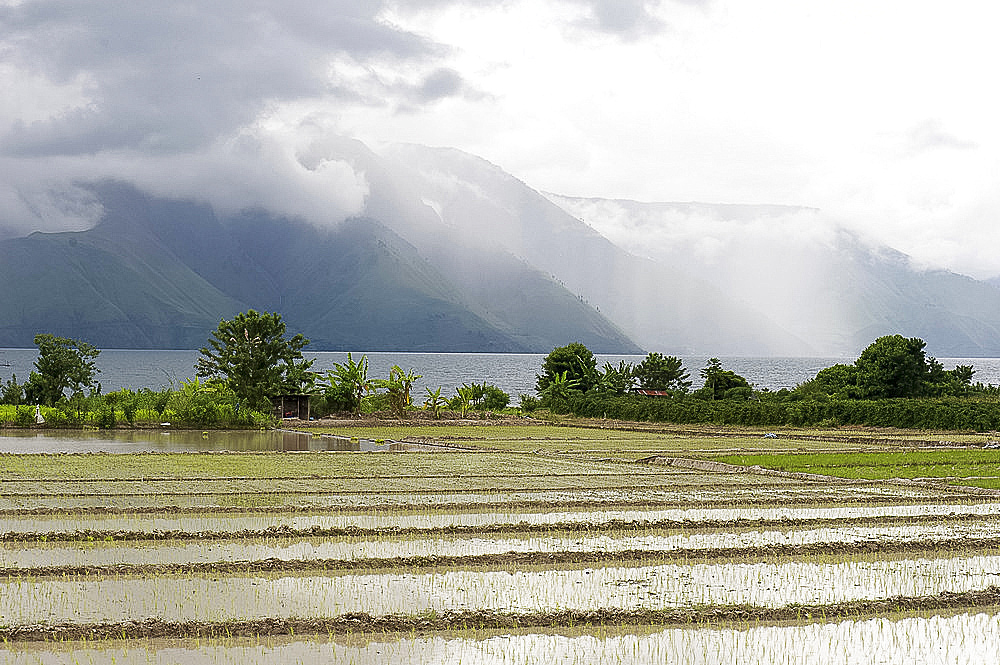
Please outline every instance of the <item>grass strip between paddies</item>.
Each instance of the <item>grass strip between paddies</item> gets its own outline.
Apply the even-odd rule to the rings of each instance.
[[[990,608],[1000,606],[1000,588],[991,586],[981,590],[942,593],[928,596],[898,596],[885,599],[852,601],[823,605],[794,604],[778,608],[770,608],[748,605],[695,606],[686,608],[625,610],[611,608],[592,610],[520,613],[486,610],[452,611],[414,615],[393,615],[375,616],[365,613],[349,613],[329,618],[266,618],[217,622],[173,622],[154,619],[92,624],[35,624],[19,626],[0,626],[0,639],[5,642],[124,639],[254,637],[285,635],[372,633],[480,629],[556,628],[563,627],[643,625],[700,625],[796,621],[829,621],[848,618],[855,619],[905,612]]]
[[[596,524],[587,522],[519,523],[477,525],[451,525],[431,527],[401,527],[367,528],[352,526],[326,528],[315,526],[303,530],[281,525],[259,530],[211,531],[149,530],[128,531],[80,530],[55,532],[0,532],[0,542],[114,542],[178,540],[224,540],[258,538],[357,537],[387,537],[441,535],[508,535],[513,533],[534,534],[546,534],[556,532],[599,532],[615,530],[699,529],[808,527],[830,525],[842,526],[853,525],[861,526],[894,524],[939,523],[945,518],[950,521],[974,521],[986,519],[982,514],[933,515],[894,515],[882,517],[867,516],[843,518],[696,520],[660,520],[650,521],[610,520]]]
[[[805,473],[851,480],[883,480],[897,478],[927,478],[1000,477],[1000,450],[975,448],[954,448],[946,450],[914,450],[893,452],[813,453],[788,452],[779,455],[769,454],[750,454],[724,455],[713,457],[713,461],[748,467],[755,466],[791,473]]]
[[[409,570],[468,567],[475,568],[587,564],[623,565],[652,562],[735,560],[740,561],[794,557],[878,555],[949,553],[967,555],[973,552],[1000,551],[1000,538],[956,538],[913,541],[871,540],[855,542],[829,542],[795,545],[772,544],[759,546],[724,548],[683,548],[664,550],[632,550],[537,552],[510,552],[478,555],[393,557],[348,559],[288,559],[270,558],[258,560],[183,563],[119,564],[87,566],[48,566],[25,568],[0,568],[0,578],[139,576],[174,574],[244,574],[278,572]]]

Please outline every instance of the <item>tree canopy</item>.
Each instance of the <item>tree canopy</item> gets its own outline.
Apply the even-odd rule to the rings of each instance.
[[[27,401],[49,405],[53,405],[64,397],[67,390],[72,394],[80,393],[85,388],[100,389],[95,377],[99,371],[96,367],[95,360],[100,353],[99,349],[85,342],[56,336],[49,334],[39,334],[34,337],[34,343],[38,346],[39,354],[34,364],[37,371],[32,371],[25,387],[25,394]]]
[[[596,359],[592,352],[582,343],[574,342],[568,345],[556,348],[546,356],[542,367],[543,373],[536,376],[536,389],[541,393],[555,380],[564,379],[567,384],[574,389],[586,392],[595,386],[598,381],[598,374],[596,366]]]
[[[646,357],[635,369],[635,376],[641,388],[656,390],[673,390],[685,392],[690,388],[691,382],[688,373],[684,368],[681,360],[673,356],[664,356],[660,353],[650,352]]]
[[[878,338],[863,351],[855,363],[857,370],[857,383],[861,397],[871,399],[901,397],[917,397],[924,393],[923,381],[929,372],[924,350],[925,342],[918,338],[906,338],[901,335],[892,335]]]
[[[253,407],[263,406],[270,397],[285,392],[298,392],[312,380],[312,374],[309,369],[314,361],[303,359],[301,350],[309,343],[300,333],[285,339],[286,326],[278,313],[258,313],[253,309],[229,319],[221,321],[209,340],[209,345],[200,349],[201,356],[196,363],[196,372],[198,377],[216,377],[225,379],[236,395]]]
[[[796,390],[800,394],[820,393],[836,397],[866,399],[907,398],[964,394],[970,390],[974,369],[970,366],[958,366],[952,370],[946,370],[936,359],[925,354],[925,342],[918,338],[907,338],[897,334],[880,337],[864,349],[853,365],[838,364],[819,371],[815,378],[800,385]]]
[[[748,398],[752,390],[748,381],[743,377],[730,370],[724,370],[719,358],[710,358],[707,365],[699,372],[705,382],[703,387],[697,392],[709,399],[740,398]]]

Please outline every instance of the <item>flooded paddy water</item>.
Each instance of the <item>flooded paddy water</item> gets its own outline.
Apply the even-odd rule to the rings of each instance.
[[[882,600],[899,596],[918,597],[977,590],[1000,584],[1000,557],[991,556],[815,562],[795,561],[776,563],[700,563],[634,567],[616,566],[530,570],[455,570],[427,573],[409,573],[298,575],[201,575],[0,581],[0,625],[79,622],[101,624],[120,621],[215,622],[266,618],[333,617],[362,612],[377,616],[407,614],[422,615],[471,610],[523,614],[569,611],[581,613],[611,607],[624,612],[642,609],[690,608],[717,605],[747,605],[764,608],[778,608],[794,604],[822,605],[861,600]]]
[[[604,665],[608,663],[665,663],[688,665],[797,663],[804,665],[854,665],[858,663],[948,663],[963,664],[1000,662],[1000,616],[993,613],[964,613],[947,616],[924,616],[895,619],[880,618],[834,622],[709,628],[702,627],[634,628],[625,633],[613,627],[587,628],[553,632],[512,632],[464,637],[445,635],[279,637],[260,640],[226,639],[113,641],[76,643],[31,643],[20,649],[0,646],[0,660],[11,665],[36,665],[40,663],[83,663],[129,665],[285,665],[291,663],[328,663],[332,665],[395,665],[399,663],[460,663],[474,665],[523,665],[527,663],[563,663],[575,665]]]
[[[362,561],[372,567],[378,560],[487,558],[507,554],[532,553],[644,553],[650,557],[665,554],[704,555],[705,550],[743,550],[771,548],[776,554],[786,548],[806,548],[813,545],[827,545],[830,552],[858,544],[911,543],[934,542],[937,546],[960,545],[973,540],[995,540],[1000,550],[1000,520],[988,518],[966,522],[947,521],[937,524],[823,527],[819,528],[791,527],[768,529],[657,530],[645,532],[639,527],[619,528],[604,533],[558,532],[548,536],[534,533],[496,535],[492,537],[440,534],[430,537],[415,535],[392,537],[386,535],[283,538],[262,536],[258,538],[131,541],[88,541],[84,547],[77,543],[24,541],[7,542],[0,551],[0,569],[42,569],[48,567],[83,568],[121,566],[182,566],[194,564],[268,562],[280,568],[275,562],[317,562],[317,566]]]
[[[996,608],[1000,597],[1000,497],[944,485],[810,480],[643,465],[618,441],[614,457],[541,451],[432,453],[386,444],[340,452],[303,434],[306,448],[274,443],[221,444],[209,434],[209,448],[130,451],[167,435],[153,431],[142,440],[99,438],[94,453],[0,455],[0,636],[0,663],[95,662],[569,663],[646,662],[710,663],[973,662],[1000,643]],[[27,436],[16,443],[25,451],[41,444]]]
[[[1000,502],[981,502],[962,504],[946,503],[938,504],[920,503],[878,506],[802,506],[718,508],[652,508],[630,509],[618,506],[599,509],[547,509],[535,508],[461,511],[442,509],[423,511],[401,510],[322,512],[310,514],[270,512],[231,513],[105,513],[0,515],[0,534],[65,534],[74,532],[135,533],[235,534],[251,532],[263,535],[277,532],[342,531],[348,534],[363,531],[401,532],[444,531],[464,529],[509,530],[528,527],[605,526],[613,527],[625,524],[640,527],[653,525],[696,528],[707,523],[712,525],[769,523],[773,524],[827,521],[894,519],[925,520],[929,518],[992,516],[1000,515]]]

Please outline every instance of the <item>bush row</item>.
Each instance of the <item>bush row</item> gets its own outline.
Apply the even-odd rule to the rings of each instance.
[[[686,424],[709,424],[751,426],[836,426],[847,425],[922,429],[991,431],[1000,430],[1000,401],[988,398],[889,399],[877,400],[705,400],[687,396],[664,398],[637,396],[610,396],[589,393],[575,395],[563,400],[545,400],[542,405],[557,413],[570,413],[584,417]]]
[[[180,389],[148,390],[133,391],[128,389],[104,394],[78,395],[61,400],[51,407],[43,406],[38,409],[47,426],[52,427],[113,429],[121,425],[134,426],[148,426],[168,422],[177,427],[226,428],[264,427],[274,424],[272,415],[247,408],[223,382],[201,382],[196,379],[182,384]],[[26,427],[36,425],[36,405],[0,405],[0,424]]]

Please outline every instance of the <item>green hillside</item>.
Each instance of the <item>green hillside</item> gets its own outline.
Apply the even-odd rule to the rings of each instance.
[[[156,198],[119,183],[105,183],[95,188],[106,211],[101,222],[90,231],[32,235],[0,242],[0,346],[31,346],[34,335],[42,331],[82,339],[104,348],[198,348],[222,318],[248,308],[281,312],[291,328],[312,339],[312,350],[375,350],[545,352],[572,339],[583,339],[602,349],[626,352],[639,350],[621,331],[558,284],[524,265],[505,277],[517,285],[518,292],[498,285],[496,297],[478,292],[444,274],[411,245],[375,219],[359,218],[325,229],[255,211],[222,220],[205,204]],[[531,306],[517,299],[526,290],[531,292]],[[492,300],[505,306],[483,307]]]

